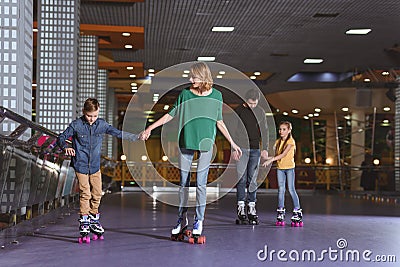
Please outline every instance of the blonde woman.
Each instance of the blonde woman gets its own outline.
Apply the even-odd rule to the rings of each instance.
[[[190,71],[190,78],[191,86],[183,90],[178,97],[171,111],[150,126],[141,133],[141,139],[146,140],[150,135],[152,130],[170,121],[176,116],[179,121],[179,140],[178,140],[180,151],[179,161],[180,175],[179,201],[178,218],[176,226],[171,230],[171,240],[183,240],[183,233],[187,228],[188,224],[187,213],[188,192],[190,183],[190,168],[196,151],[198,156],[196,199],[196,213],[193,225],[192,237],[188,241],[192,243],[204,243],[205,239],[202,235],[204,217],[206,202],[206,187],[209,168],[212,157],[212,150],[216,135],[217,127],[230,143],[233,150],[240,158],[241,154],[241,150],[233,141],[222,119],[222,107],[223,101],[221,92],[212,87],[213,81],[209,67],[204,62],[198,62],[191,66]]]

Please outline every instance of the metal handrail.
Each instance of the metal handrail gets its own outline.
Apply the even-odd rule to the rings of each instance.
[[[0,139],[7,143],[11,143],[15,146],[29,148],[36,145],[39,138],[44,135],[51,137],[52,140],[48,140],[48,141],[44,143],[44,146],[49,146],[54,139],[58,137],[58,134],[30,120],[0,105],[0,124],[6,118],[10,119],[20,124],[15,130],[8,135],[0,134]],[[27,140],[25,141],[17,139],[28,129],[34,130],[36,132]],[[67,143],[71,144],[71,140],[66,140]]]

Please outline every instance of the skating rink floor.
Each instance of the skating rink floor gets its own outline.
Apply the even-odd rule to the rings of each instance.
[[[216,202],[207,205],[203,232],[206,237],[206,244],[190,244],[186,241],[180,242],[170,241],[170,231],[177,219],[177,208],[157,201],[142,191],[107,194],[103,198],[101,207],[102,223],[105,229],[105,240],[93,241],[89,244],[78,244],[78,216],[76,207],[53,223],[38,228],[33,235],[18,237],[18,244],[11,244],[0,250],[0,267],[23,266],[88,266],[92,267],[107,266],[290,266],[400,266],[400,210],[398,205],[349,198],[334,194],[328,194],[317,192],[298,192],[304,213],[304,228],[295,228],[290,226],[290,212],[287,217],[285,227],[275,227],[277,197],[275,193],[267,192],[259,192],[257,206],[260,224],[255,226],[235,224],[236,214],[236,196],[231,192]],[[291,199],[286,197],[287,209],[292,209]],[[191,225],[194,212],[193,208],[189,210]]]

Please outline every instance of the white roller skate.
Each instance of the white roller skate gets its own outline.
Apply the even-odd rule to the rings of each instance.
[[[278,208],[277,211],[277,217],[276,226],[284,226],[285,224],[285,208]]]
[[[88,215],[81,215],[79,220],[78,220],[80,224],[79,225],[79,232],[81,236],[81,237],[78,238],[78,241],[80,244],[85,243],[90,243],[90,239],[89,235],[90,231],[90,219]]]
[[[89,214],[90,222],[90,231],[94,234],[92,238],[93,240],[97,240],[98,239],[103,240],[104,238],[103,233],[104,235],[104,229],[100,223],[100,214],[98,213],[95,215]]]
[[[248,224],[248,222],[245,207],[245,202],[243,201],[238,201],[237,212],[237,214],[238,218],[236,220],[236,224]]]
[[[303,227],[303,223],[302,219],[303,215],[302,213],[302,209],[294,209],[293,212],[293,216],[291,218],[291,226],[294,227]]]
[[[206,237],[201,235],[202,234],[203,226],[203,221],[201,220],[195,219],[195,221],[193,225],[193,229],[192,234],[189,239],[189,243],[193,244],[195,243],[200,244],[204,244],[206,241]]]
[[[259,224],[258,217],[256,213],[256,207],[255,209],[256,203],[254,202],[249,202],[248,207],[248,218],[249,224],[256,225],[258,225]]]
[[[178,218],[178,220],[176,226],[172,229],[171,234],[171,240],[176,241],[183,241],[185,236],[189,236],[191,235],[190,231],[187,230],[188,222],[186,215],[183,217]]]

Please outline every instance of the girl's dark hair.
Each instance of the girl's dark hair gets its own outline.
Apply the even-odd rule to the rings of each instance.
[[[83,111],[86,112],[91,112],[96,111],[98,110],[100,106],[98,100],[94,98],[88,98],[85,102],[83,107]]]
[[[279,141],[278,141],[275,153],[275,156],[282,154],[285,149],[287,141],[292,137],[291,133],[289,133],[286,139],[285,139],[281,149],[279,149],[281,146],[282,138],[279,138]],[[287,126],[290,131],[292,128],[292,124],[290,122],[286,121],[283,121],[279,123],[279,126],[283,125],[283,124]]]

